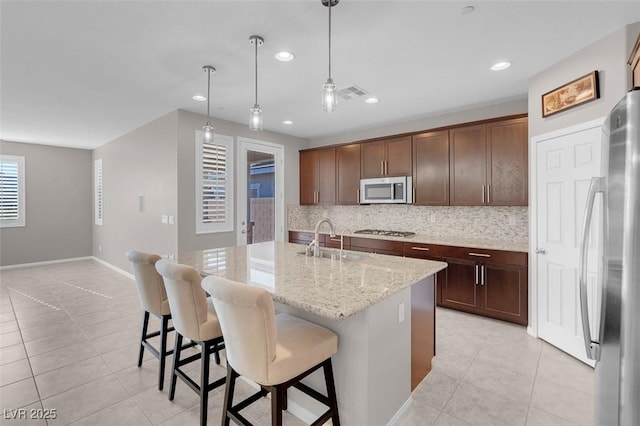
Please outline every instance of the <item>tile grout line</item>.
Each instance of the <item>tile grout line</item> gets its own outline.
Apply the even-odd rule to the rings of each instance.
[[[10,303],[12,312],[15,319],[23,348],[24,349],[25,357],[29,366],[29,370],[31,371],[31,377],[30,377],[33,382],[38,398],[37,404],[38,403],[40,404],[40,408],[44,410],[44,408],[41,396],[40,391],[37,384],[29,356],[25,345],[23,336],[22,335],[22,331],[20,327],[20,323],[15,313],[15,308],[12,297],[11,298],[11,293],[7,291],[7,293]],[[44,419],[47,426],[49,423],[48,419]]]

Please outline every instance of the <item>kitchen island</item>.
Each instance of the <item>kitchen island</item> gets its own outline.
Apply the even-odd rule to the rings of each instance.
[[[435,343],[435,294],[434,275],[448,265],[442,262],[345,251],[346,256],[310,257],[304,255],[304,246],[281,242],[266,242],[247,246],[240,246],[183,253],[178,256],[177,262],[194,266],[204,275],[215,275],[267,289],[273,296],[277,311],[290,313],[333,330],[339,337],[338,352],[333,358],[335,379],[341,420],[345,425],[378,425],[387,424],[410,403],[411,391],[429,371]],[[288,410],[308,422],[323,411],[323,406],[294,389],[289,390]],[[317,372],[306,380],[311,386],[324,392],[323,375]]]

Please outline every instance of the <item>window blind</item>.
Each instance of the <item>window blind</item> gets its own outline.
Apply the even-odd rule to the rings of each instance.
[[[17,226],[24,226],[25,222],[24,205],[24,157],[2,155],[0,158],[0,226],[6,227]]]

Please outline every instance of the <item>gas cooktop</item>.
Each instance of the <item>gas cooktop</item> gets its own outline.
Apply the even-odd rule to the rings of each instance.
[[[385,230],[369,229],[365,229],[363,230],[359,230],[355,231],[355,234],[361,234],[376,235],[385,236],[402,237],[406,237],[413,236],[417,233],[412,232],[402,231]]]

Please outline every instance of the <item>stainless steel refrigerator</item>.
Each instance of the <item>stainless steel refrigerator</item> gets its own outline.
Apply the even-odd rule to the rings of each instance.
[[[605,153],[608,147],[608,171],[606,177],[596,177],[592,178],[587,202],[580,257],[580,294],[583,328],[588,358],[595,360],[595,421],[597,425],[608,426],[640,426],[640,89],[628,93],[616,106],[608,116],[604,124],[604,131],[608,138]],[[587,256],[587,241],[594,204],[599,201],[597,193],[601,193],[604,206],[603,223],[604,259],[600,299],[600,314],[598,330],[590,330],[587,302],[586,264]]]

